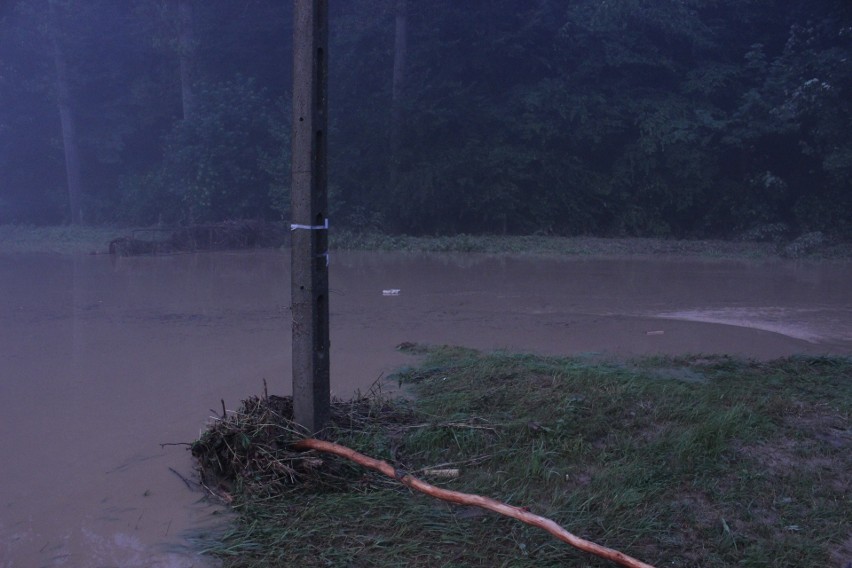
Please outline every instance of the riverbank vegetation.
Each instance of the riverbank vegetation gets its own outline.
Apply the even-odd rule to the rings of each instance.
[[[389,398],[376,393],[351,403],[336,403],[335,423],[323,436],[422,477],[435,468],[458,470],[458,477],[429,480],[442,487],[493,497],[549,517],[576,534],[658,566],[845,567],[852,557],[852,522],[848,471],[852,470],[852,361],[848,358],[793,357],[764,363],[713,356],[641,359],[628,362],[601,361],[588,358],[556,358],[498,352],[488,354],[460,348],[408,346],[401,346],[423,360],[393,377],[409,396]],[[229,532],[200,539],[207,552],[223,560],[227,567],[298,566],[609,566],[554,540],[541,531],[477,509],[450,506],[404,489],[395,482],[328,455],[295,452],[290,444],[299,437],[287,419],[287,399],[265,396],[246,401],[240,410],[214,422],[193,446],[209,488],[237,513]]]
[[[564,237],[537,235],[520,236],[500,235],[413,236],[409,235],[390,235],[375,233],[359,233],[344,230],[331,232],[330,241],[332,248],[347,250],[400,251],[419,252],[466,252],[496,254],[535,254],[577,256],[638,256],[661,255],[718,258],[762,259],[776,257],[788,258],[839,259],[852,258],[852,243],[827,239],[822,235],[811,234],[789,241],[724,240],[645,238]]]
[[[852,65],[852,3],[833,0],[743,2],[739,0],[697,1],[495,0],[487,2],[376,0],[330,2],[329,91],[329,217],[334,227],[369,233],[431,235],[483,234],[692,238],[731,238],[747,233],[788,240],[819,231],[831,238],[852,235]],[[288,220],[292,14],[289,2],[64,0],[44,10],[28,0],[0,3],[0,155],[0,223],[94,223],[190,225],[236,219]]]
[[[619,238],[500,235],[419,236],[353,232],[344,229],[330,231],[330,245],[333,250],[393,251],[412,252],[451,252],[501,254],[584,256],[646,256],[659,255],[713,258],[751,259],[790,258],[818,260],[852,259],[852,243],[819,238],[814,240],[801,239],[771,242],[747,240],[726,241],[718,240],[687,240],[652,238]],[[109,252],[112,241],[138,238],[150,242],[193,229],[142,228],[79,226],[40,227],[24,225],[0,225],[0,253],[56,253],[97,254]],[[286,241],[286,225],[270,223],[263,225],[273,237],[269,242]],[[152,254],[168,254],[170,249],[164,247],[145,252]],[[256,239],[244,245],[252,248],[264,245]],[[238,226],[240,222],[225,222],[214,226]]]
[[[4,225],[0,224],[0,253],[66,253],[81,254],[107,252],[110,241],[121,234],[121,230],[111,227],[79,226],[39,226],[8,224]]]

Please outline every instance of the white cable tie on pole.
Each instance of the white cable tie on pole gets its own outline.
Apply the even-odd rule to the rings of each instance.
[[[290,229],[291,231],[299,229],[308,230],[328,230],[329,226],[329,220],[326,218],[323,225],[315,225],[293,224],[290,225]]]

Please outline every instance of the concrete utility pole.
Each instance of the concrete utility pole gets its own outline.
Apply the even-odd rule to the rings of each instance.
[[[330,411],[330,380],[328,282],[327,157],[327,67],[328,23],[327,0],[294,0],[294,31],[292,169],[291,281],[294,421],[313,433],[322,429],[328,420]]]

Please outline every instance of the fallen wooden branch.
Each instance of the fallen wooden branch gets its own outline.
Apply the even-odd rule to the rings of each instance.
[[[453,479],[458,478],[460,474],[460,470],[457,468],[446,468],[442,469],[438,468],[430,468],[422,470],[422,475],[426,477],[448,479]]]
[[[339,444],[309,438],[298,441],[293,445],[297,449],[311,449],[336,455],[346,458],[365,467],[378,471],[387,476],[396,479],[406,486],[441,500],[463,505],[474,506],[493,511],[547,531],[558,539],[574,547],[602,558],[607,559],[629,568],[655,568],[650,565],[617,551],[578,537],[567,531],[550,519],[532,513],[524,509],[506,504],[483,496],[458,492],[433,486],[404,472],[396,470],[386,462],[371,458]]]

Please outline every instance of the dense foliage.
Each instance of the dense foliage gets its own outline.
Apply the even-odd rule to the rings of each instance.
[[[622,0],[491,0],[407,2],[403,89],[396,100],[392,94],[397,0],[331,1],[330,113],[330,168],[331,216],[336,225],[399,233],[528,233],[638,235],[779,237],[815,230],[848,237],[852,232],[852,6],[843,0]],[[82,172],[82,199],[85,222],[192,223],[240,217],[288,219],[291,5],[277,0],[127,0],[20,0],[0,5],[0,222],[56,223],[70,220],[62,133],[57,106],[57,75],[52,38],[64,49]],[[182,62],[192,62],[193,113],[181,108]],[[192,6],[193,50],[180,43],[180,4]]]

